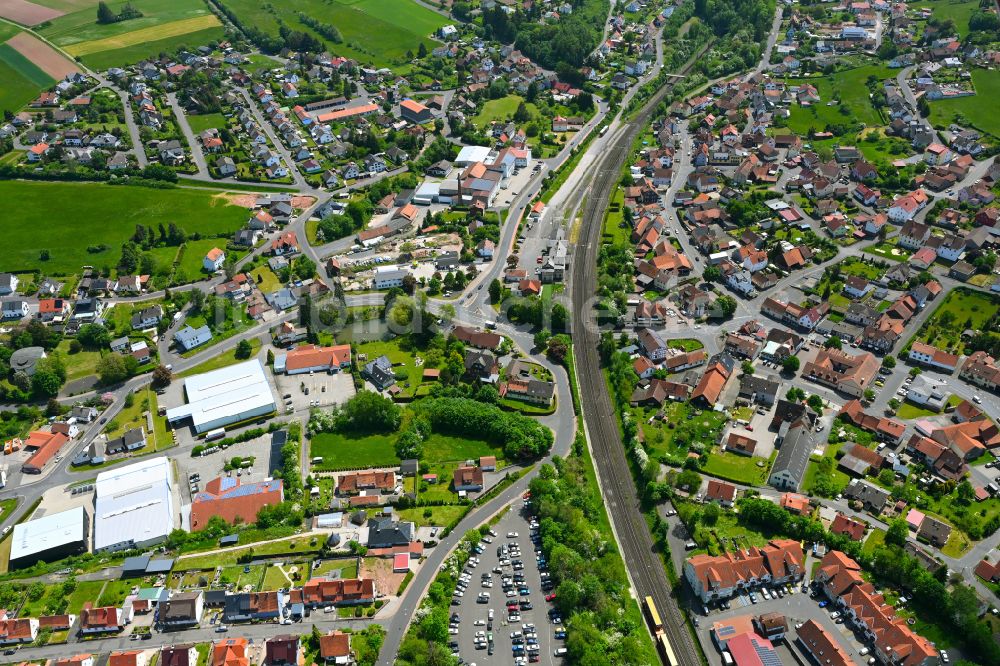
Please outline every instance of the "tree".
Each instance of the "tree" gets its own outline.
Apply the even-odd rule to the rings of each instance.
[[[841,350],[843,345],[841,339],[837,336],[834,335],[829,337],[824,343],[824,347],[828,349],[834,349]]]
[[[711,502],[704,506],[701,515],[701,522],[707,526],[714,526],[717,522],[721,514],[721,508],[717,502]]]
[[[814,394],[810,395],[807,401],[808,406],[816,412],[821,414],[823,410],[824,404],[822,397]]]
[[[909,531],[906,520],[902,518],[896,518],[891,521],[885,536],[885,543],[892,545],[901,546],[905,545]]]
[[[883,359],[882,366],[888,369],[892,369],[896,367],[897,362],[895,357],[891,355],[888,355]]]
[[[372,391],[360,391],[340,408],[336,414],[339,429],[369,432],[391,432],[398,429],[401,418],[401,410],[392,400]]]
[[[975,491],[969,480],[963,480],[956,489],[956,496],[960,504],[967,505],[971,504],[975,499]]]
[[[172,380],[172,372],[165,365],[161,364],[152,371],[152,382],[155,387],[164,387],[169,385]]]
[[[425,43],[421,41],[418,47],[418,58],[422,59],[426,57],[428,53]]]
[[[871,389],[866,389],[863,394],[863,397],[866,402],[870,402],[874,400],[875,396],[875,391]]]
[[[113,384],[121,382],[128,378],[129,374],[124,358],[121,354],[113,353],[102,358],[97,364],[96,371],[103,384]]]
[[[493,279],[488,287],[491,303],[495,304],[499,302],[502,296],[503,286],[499,279]]]
[[[235,351],[235,358],[240,359],[248,359],[252,355],[253,349],[251,342],[247,339],[242,339],[237,345]]]
[[[703,279],[708,282],[721,282],[722,276],[721,269],[716,266],[709,266],[705,268],[703,275]]]
[[[31,386],[33,394],[38,398],[46,398],[53,397],[57,395],[62,385],[62,381],[56,373],[49,370],[37,369],[31,380]]]
[[[513,118],[516,122],[520,123],[524,123],[531,119],[531,115],[524,101],[521,101],[518,106],[514,114]]]
[[[782,368],[786,373],[793,374],[799,370],[800,365],[800,361],[798,357],[794,355],[790,355],[782,361]]]
[[[798,387],[791,387],[786,394],[786,400],[793,402],[799,402],[805,398],[805,394],[804,390]]]
[[[719,316],[724,319],[732,317],[737,307],[737,302],[733,297],[726,295],[721,295],[715,302]]]
[[[549,339],[547,345],[546,352],[548,357],[554,362],[561,364],[565,363],[565,358],[569,348],[568,340],[566,334],[560,334]]]
[[[97,12],[97,22],[100,24],[110,24],[117,21],[117,17],[107,4],[103,1],[98,3]]]
[[[111,336],[109,332],[103,325],[97,324],[85,324],[77,331],[77,340],[86,348],[93,350],[101,349],[110,344]]]
[[[752,362],[746,359],[741,365],[742,374],[748,375],[752,375],[754,372],[754,366]]]

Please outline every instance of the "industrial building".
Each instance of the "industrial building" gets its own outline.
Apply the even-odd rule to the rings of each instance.
[[[13,531],[9,564],[11,570],[29,567],[40,561],[50,562],[59,560],[69,556],[86,552],[89,532],[89,518],[83,506],[45,516],[40,518],[15,525]]]
[[[184,380],[184,388],[188,404],[166,410],[166,418],[173,427],[187,423],[191,424],[197,434],[203,433],[260,416],[271,414],[276,411],[275,399],[259,359],[253,359],[245,362],[190,377]]]
[[[173,482],[172,468],[168,457],[156,457],[98,474],[96,481],[96,498],[94,520],[94,552],[146,547],[164,541],[177,524],[171,490]]]

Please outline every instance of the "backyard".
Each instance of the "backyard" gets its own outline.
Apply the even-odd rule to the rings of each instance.
[[[761,486],[766,485],[768,474],[772,461],[757,457],[750,457],[730,452],[714,451],[707,458],[705,465],[701,468],[704,473],[737,483],[752,486]]]
[[[666,456],[676,461],[684,458],[689,450],[707,450],[716,441],[728,417],[723,413],[699,410],[685,403],[671,402],[663,406],[664,420],[648,422],[660,410],[653,408],[635,408],[633,412],[636,422],[640,423],[651,458],[657,459],[661,456]]]

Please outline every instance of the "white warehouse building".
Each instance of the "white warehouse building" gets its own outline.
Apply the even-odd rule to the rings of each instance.
[[[276,411],[276,401],[259,359],[253,359],[245,362],[190,377],[183,381],[188,404],[166,410],[166,418],[173,427],[189,421],[196,433],[203,433],[260,416],[268,415]]]
[[[161,456],[100,473],[96,480],[96,496],[94,520],[94,552],[113,551],[134,548],[144,548],[164,541],[177,523],[171,489],[173,485],[172,467],[168,458]]]

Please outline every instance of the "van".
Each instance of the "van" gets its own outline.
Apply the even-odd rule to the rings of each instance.
[[[554,650],[554,656],[565,656],[567,653],[567,648],[563,647],[561,647]]]
[[[311,460],[311,464],[315,465],[323,463],[324,459],[323,457],[313,457]]]
[[[1000,487],[995,483],[991,483],[986,486],[986,490],[992,495],[996,495],[1000,491]]]

